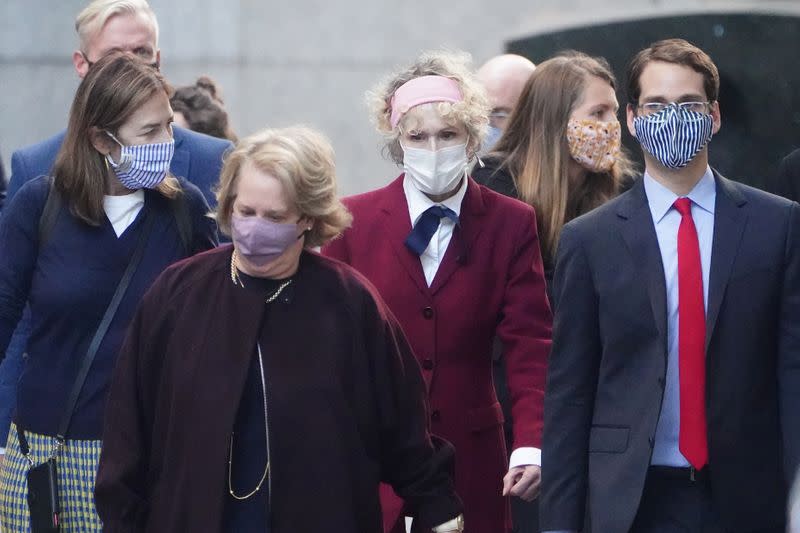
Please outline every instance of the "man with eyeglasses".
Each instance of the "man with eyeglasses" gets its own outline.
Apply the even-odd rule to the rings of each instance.
[[[628,71],[628,128],[644,149],[645,176],[618,198],[566,225],[561,235],[554,278],[554,341],[548,370],[542,464],[541,527],[544,532],[590,530],[605,533],[776,533],[785,531],[787,491],[800,459],[800,205],[728,180],[708,166],[708,143],[721,127],[718,69],[706,53],[684,40],[672,39],[654,43],[634,57]]]
[[[75,25],[79,40],[79,49],[73,53],[72,59],[76,72],[81,79],[85,76],[92,64],[109,52],[120,50],[134,53],[157,69],[160,64],[160,51],[158,47],[158,25],[155,15],[146,0],[93,0],[78,14]],[[222,140],[173,126],[175,148],[170,170],[174,175],[184,177],[198,187],[212,206],[215,202],[213,186],[217,183],[222,164],[222,155],[232,144],[228,141]],[[6,202],[11,202],[17,191],[28,181],[38,176],[49,173],[65,136],[65,130],[38,143],[13,152],[11,163],[12,172],[8,185]],[[22,371],[24,350],[28,335],[29,321],[27,314],[20,323],[0,367],[0,447],[4,446],[14,407],[17,381]],[[14,253],[1,249],[0,253]]]
[[[504,54],[493,57],[483,64],[477,72],[477,77],[486,90],[491,107],[489,131],[482,147],[483,152],[488,152],[500,137],[506,126],[511,113],[518,101],[523,88],[535,68],[534,63],[522,56],[514,54]]]

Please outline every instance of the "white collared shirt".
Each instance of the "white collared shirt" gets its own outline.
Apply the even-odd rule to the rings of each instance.
[[[461,185],[455,195],[439,203],[434,202],[415,187],[410,179],[406,176],[403,181],[403,186],[409,210],[410,219],[412,228],[426,210],[433,206],[438,205],[448,208],[460,217],[461,206],[467,190],[467,180],[463,179]],[[452,237],[456,222],[447,217],[443,217],[437,229],[432,236],[429,244],[420,257],[427,285],[431,286]]]

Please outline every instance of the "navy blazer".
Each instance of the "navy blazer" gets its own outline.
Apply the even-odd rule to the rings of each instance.
[[[217,204],[212,190],[217,184],[223,161],[223,156],[232,146],[231,141],[223,140],[182,128],[173,125],[175,149],[170,169],[175,176],[183,177],[199,188],[211,207]],[[16,385],[22,370],[22,362],[29,332],[29,318],[25,313],[7,349],[5,358],[0,365],[0,447],[5,446],[6,437],[16,401]],[[28,181],[38,176],[49,174],[66,134],[66,130],[38,143],[19,149],[13,153],[11,161],[12,174],[8,184],[7,201]]]
[[[665,280],[658,243],[642,180],[638,181],[629,192],[566,225],[561,236],[554,277],[554,338],[545,397],[540,528],[544,530],[581,530],[587,505],[592,532],[627,533],[634,520],[648,471],[664,389],[667,360],[667,328]],[[728,531],[752,531],[781,525],[785,519],[787,482],[792,479],[800,461],[800,215],[798,204],[715,175],[717,190],[707,312],[706,356],[707,364],[706,400],[711,492],[716,511]]]

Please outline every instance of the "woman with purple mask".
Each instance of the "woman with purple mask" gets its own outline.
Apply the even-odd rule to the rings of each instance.
[[[217,222],[233,243],[169,268],[141,304],[122,351],[110,397],[96,496],[105,531],[310,533],[322,531],[373,532],[381,530],[378,482],[388,482],[411,503],[425,526],[433,527],[456,518],[462,510],[449,476],[454,450],[444,442],[435,447],[427,430],[424,382],[401,328],[371,285],[349,267],[311,251],[336,237],[352,220],[336,195],[333,152],[328,141],[307,127],[264,131],[241,141],[225,161],[218,193]]]

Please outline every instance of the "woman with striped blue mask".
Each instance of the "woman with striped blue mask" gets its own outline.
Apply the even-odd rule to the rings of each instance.
[[[135,190],[144,188],[151,189],[155,188],[163,182],[169,170],[174,152],[174,142],[171,125],[165,128],[150,133],[160,138],[155,142],[128,145],[124,144],[111,132],[106,132],[109,137],[119,145],[119,151],[118,162],[115,162],[111,153],[106,155],[106,160],[116,176],[126,189]]]

